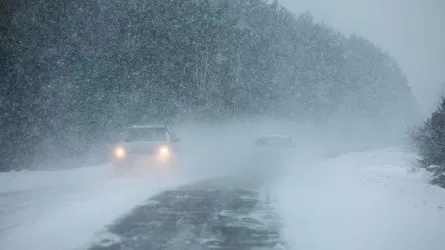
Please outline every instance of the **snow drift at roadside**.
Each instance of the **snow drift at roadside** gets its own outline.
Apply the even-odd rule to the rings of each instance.
[[[329,249],[353,250],[357,249],[370,250],[416,250],[420,249],[437,250],[443,249],[445,242],[443,235],[445,228],[445,190],[427,184],[428,175],[423,172],[412,173],[409,168],[414,159],[413,155],[397,148],[389,148],[358,153],[352,153],[306,166],[293,166],[285,178],[271,187],[275,202],[275,206],[284,218],[285,226],[284,236],[292,249],[318,250]]]

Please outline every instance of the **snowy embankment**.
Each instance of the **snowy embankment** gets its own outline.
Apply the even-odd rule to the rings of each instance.
[[[0,178],[0,248],[7,250],[43,249],[47,250],[74,249],[88,243],[93,238],[94,234],[102,230],[104,226],[128,212],[137,205],[141,204],[152,195],[169,188],[192,181],[184,177],[172,179],[167,182],[158,181],[149,183],[143,178],[126,178],[113,176],[108,165],[100,166],[60,171],[30,171],[1,173]]]
[[[445,190],[428,184],[428,175],[422,171],[414,173],[409,169],[415,159],[413,155],[396,148],[378,150],[348,154],[308,166],[294,166],[280,182],[272,187],[276,207],[285,222],[284,237],[292,249],[319,250],[354,250],[358,249],[365,250],[443,250],[445,245],[445,238],[442,234],[445,230]]]

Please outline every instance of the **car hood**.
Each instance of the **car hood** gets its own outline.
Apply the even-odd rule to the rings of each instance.
[[[169,143],[167,142],[150,142],[152,141],[147,142],[143,141],[145,142],[128,142],[122,143],[122,146],[130,153],[153,153],[157,151],[160,146],[165,145],[169,145]]]

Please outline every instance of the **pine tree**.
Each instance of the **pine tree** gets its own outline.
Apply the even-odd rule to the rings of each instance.
[[[445,96],[442,96],[440,104],[437,108],[421,127],[416,128],[411,134],[411,138],[414,145],[418,151],[420,156],[420,166],[433,173],[432,183],[440,186],[445,187]]]

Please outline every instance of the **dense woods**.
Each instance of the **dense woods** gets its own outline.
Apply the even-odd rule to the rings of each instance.
[[[64,159],[81,157],[106,138],[108,134],[127,124],[162,120],[177,122],[190,120],[205,121],[222,121],[239,116],[273,116],[283,119],[321,123],[341,117],[363,120],[396,130],[401,130],[391,125],[402,123],[416,111],[416,104],[406,79],[394,59],[363,37],[356,36],[346,37],[325,25],[315,22],[309,13],[295,16],[278,4],[259,0],[85,0],[7,0],[0,3],[0,141],[0,170],[19,169],[40,163],[38,159]]]

